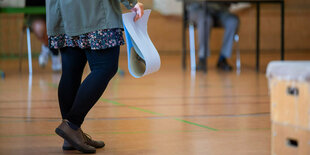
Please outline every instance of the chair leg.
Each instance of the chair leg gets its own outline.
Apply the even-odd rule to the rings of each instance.
[[[27,27],[27,40],[28,54],[28,60],[29,70],[29,74],[32,74],[32,63],[31,50],[31,46],[30,33],[30,29],[31,28]]]
[[[190,23],[189,26],[189,32],[190,48],[190,56],[191,68],[191,72],[195,72],[196,71],[196,67],[195,52],[195,36],[194,27],[193,23]]]
[[[240,74],[241,70],[241,63],[240,56],[239,41],[239,36],[240,35],[236,34],[235,33],[234,40],[236,44],[236,70],[237,74]]]

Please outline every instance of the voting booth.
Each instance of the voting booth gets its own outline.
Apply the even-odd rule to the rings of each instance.
[[[276,155],[289,154],[310,154],[310,61],[274,61],[269,64],[267,68],[267,76],[269,84],[269,90],[271,98],[270,108],[271,112],[272,130],[272,154]]]

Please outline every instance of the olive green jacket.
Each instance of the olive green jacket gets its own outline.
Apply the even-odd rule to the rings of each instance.
[[[121,14],[120,1],[124,4],[127,9],[134,7],[138,0],[46,0],[46,12],[47,32],[49,36],[54,36],[60,34],[65,34],[71,36],[75,36],[98,30],[103,29],[119,28],[123,28],[122,18]]]

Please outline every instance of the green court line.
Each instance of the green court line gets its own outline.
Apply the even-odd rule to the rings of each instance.
[[[18,54],[7,54],[3,53],[1,54],[0,55],[0,60],[8,60],[15,59],[19,59],[20,57]],[[39,56],[40,52],[34,52],[36,51],[32,52],[32,58],[37,58]],[[28,58],[28,54],[26,53],[27,54],[22,54],[21,57],[22,59]],[[6,53],[10,53],[10,51],[6,51]]]
[[[128,107],[128,108],[140,111],[147,113],[148,113],[160,116],[165,116],[164,114],[155,112],[153,111],[148,110],[137,107],[131,106],[124,104],[118,103],[118,102],[106,99],[100,98],[101,101],[107,102],[111,103],[115,105]],[[212,128],[207,126],[192,122],[178,118],[172,118],[175,120],[185,123],[193,125],[204,128],[210,130],[214,131],[218,131],[218,129]]]
[[[137,107],[131,106],[124,104],[122,104],[118,102],[112,100],[101,98],[99,99],[102,101],[111,103],[115,105],[128,107],[135,110],[141,111],[147,113],[153,114],[159,116],[164,116],[164,114],[159,113],[144,109]]]
[[[175,120],[189,124],[201,127],[211,130],[216,131],[218,131],[218,129],[213,128],[203,125],[196,123],[181,119],[177,118],[174,118]]]
[[[16,8],[12,8],[9,7],[5,8],[0,8],[0,13],[18,13],[33,14],[45,14],[46,12],[46,11],[45,7],[32,7]]]

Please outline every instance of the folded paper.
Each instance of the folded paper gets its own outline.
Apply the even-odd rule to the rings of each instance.
[[[132,12],[130,13],[126,13],[122,15],[123,19],[124,28],[127,45],[128,68],[131,75],[135,77],[135,78],[139,78],[157,71],[159,70],[161,62],[160,57],[147,32],[147,24],[151,10],[145,10],[142,18],[135,22],[133,20],[136,14],[136,13]]]

